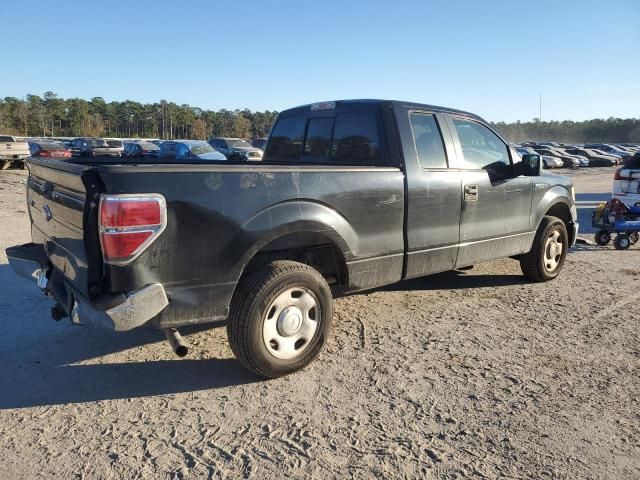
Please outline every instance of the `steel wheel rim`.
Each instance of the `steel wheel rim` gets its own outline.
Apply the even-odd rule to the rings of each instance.
[[[544,266],[548,272],[554,272],[558,267],[561,261],[564,248],[562,236],[559,230],[556,229],[551,232],[547,238],[544,251]]]
[[[297,358],[308,348],[317,332],[321,313],[318,300],[311,291],[302,287],[291,287],[281,293],[274,299],[266,310],[263,320],[263,341],[270,354],[279,359],[288,360]]]

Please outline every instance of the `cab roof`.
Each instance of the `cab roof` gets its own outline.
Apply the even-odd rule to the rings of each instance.
[[[325,105],[335,104],[334,108],[321,108],[320,110],[340,109],[340,107],[344,107],[364,105],[393,106],[402,106],[410,108],[422,109],[442,113],[447,113],[461,115],[479,120],[485,123],[487,123],[483,118],[475,114],[461,110],[445,107],[406,101],[398,100],[370,99],[349,99],[343,100],[327,101],[307,104],[285,110],[280,112],[280,116],[288,116],[294,114],[305,113],[311,111],[312,106],[321,105]]]

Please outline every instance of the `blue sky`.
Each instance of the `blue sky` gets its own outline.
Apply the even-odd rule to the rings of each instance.
[[[640,117],[640,0],[438,1],[299,1],[189,1],[140,0],[96,2],[22,0],[0,3],[0,42],[3,52],[0,68],[0,97],[42,93],[49,89],[64,97],[104,97],[107,101],[128,99],[150,103],[161,99],[207,108],[278,110],[313,101],[348,98],[391,98],[443,105],[472,111],[492,121],[530,120],[538,116],[539,94],[543,101],[543,120],[619,117]]]

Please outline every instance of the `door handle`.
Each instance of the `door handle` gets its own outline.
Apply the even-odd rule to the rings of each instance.
[[[464,188],[464,200],[467,201],[477,201],[478,199],[478,186],[476,185],[465,185]]]

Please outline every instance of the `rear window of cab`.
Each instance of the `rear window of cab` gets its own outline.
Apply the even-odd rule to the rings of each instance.
[[[363,111],[338,111],[329,115],[315,116],[302,114],[283,117],[276,122],[266,147],[263,162],[327,164],[332,165],[382,165],[382,151],[380,143],[379,124],[378,117],[375,110]]]

